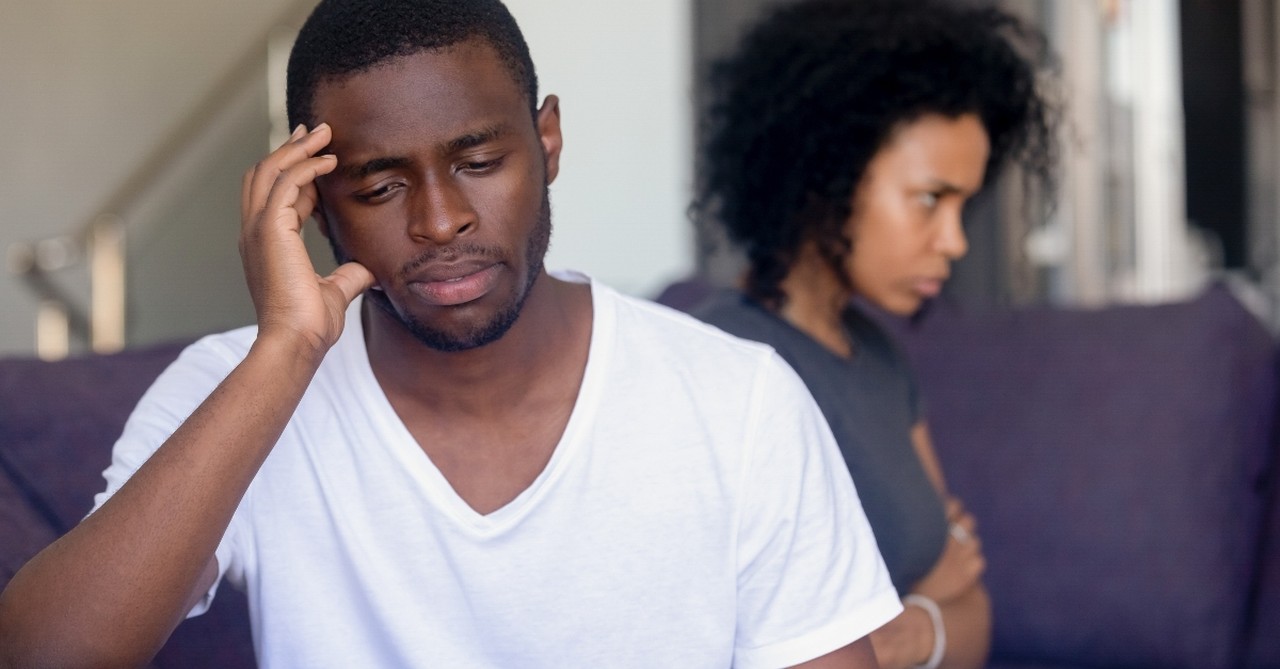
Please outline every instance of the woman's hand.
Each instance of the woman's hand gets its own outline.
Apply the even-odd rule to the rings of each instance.
[[[949,496],[946,501],[946,509],[950,530],[941,556],[930,572],[916,584],[912,591],[930,598],[940,604],[958,597],[980,583],[980,578],[987,567],[976,525],[976,519],[965,510],[959,499]]]
[[[952,629],[956,622],[953,616],[970,617],[973,611],[980,611],[982,622],[975,631],[975,648],[965,648],[955,663],[945,661],[956,653],[949,653],[944,657],[944,666],[969,667],[968,655],[985,656],[985,640],[989,634],[989,614],[980,578],[985,569],[985,560],[976,531],[976,521],[957,498],[947,496],[946,511],[950,529],[942,554],[929,573],[917,583],[912,592],[932,599],[943,611],[948,629],[948,646],[965,647],[970,646],[968,630]],[[899,616],[871,635],[874,648],[883,669],[906,669],[924,662],[932,651],[934,640],[933,622],[925,610],[915,606],[907,606]]]

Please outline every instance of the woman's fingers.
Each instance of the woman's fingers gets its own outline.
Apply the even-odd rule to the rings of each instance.
[[[949,495],[945,501],[945,512],[953,535],[962,533],[973,536],[977,531],[977,522],[975,517],[967,511],[960,499]]]

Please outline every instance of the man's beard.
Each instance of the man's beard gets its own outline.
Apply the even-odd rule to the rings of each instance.
[[[383,290],[366,290],[366,297],[402,326],[421,343],[434,350],[442,352],[456,352],[481,347],[500,339],[517,321],[538,277],[542,274],[545,255],[548,249],[551,231],[549,192],[545,185],[537,220],[527,245],[525,261],[527,270],[513,300],[498,311],[491,319],[462,332],[451,332],[435,327],[413,316],[399,313]],[[419,265],[442,255],[454,255],[461,252],[490,257],[495,254],[481,247],[461,245],[444,251],[435,250],[416,259],[410,265]],[[328,238],[336,260],[340,264],[353,260],[330,234]]]

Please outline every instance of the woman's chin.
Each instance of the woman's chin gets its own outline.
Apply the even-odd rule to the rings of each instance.
[[[904,318],[912,317],[922,308],[927,300],[922,296],[900,295],[895,295],[888,299],[878,299],[868,298],[869,302],[881,310],[892,315]]]

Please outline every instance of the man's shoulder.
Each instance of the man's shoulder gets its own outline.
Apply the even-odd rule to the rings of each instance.
[[[733,404],[735,397],[748,405],[774,393],[802,394],[803,385],[787,362],[769,345],[735,336],[682,312],[644,299],[617,294],[607,297],[614,314],[611,323],[595,334],[609,338],[606,357],[610,376],[618,383],[654,385],[686,399],[693,405],[702,406],[708,402]]]
[[[616,320],[619,338],[631,344],[648,344],[671,355],[686,357],[700,357],[712,356],[757,361],[774,355],[774,349],[766,344],[742,338],[683,312],[646,299],[622,294],[606,289],[615,306]]]
[[[223,364],[234,366],[244,359],[256,338],[257,328],[255,324],[221,332],[206,335],[196,340],[184,349],[175,364]]]

